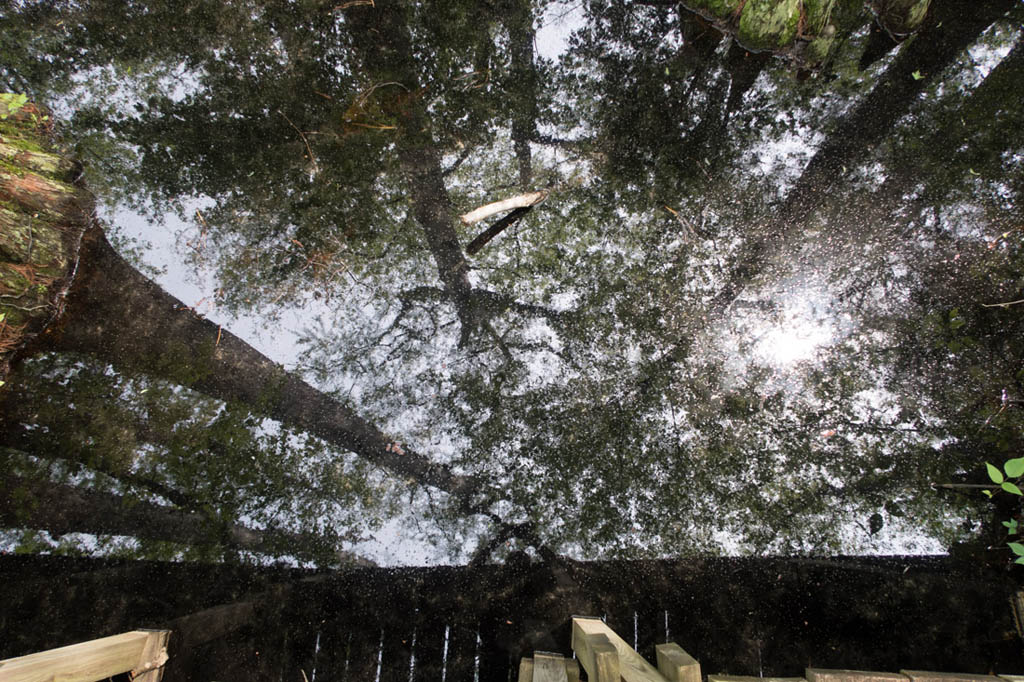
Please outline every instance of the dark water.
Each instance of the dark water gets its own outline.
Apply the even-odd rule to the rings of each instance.
[[[82,161],[81,183],[96,195],[106,240],[91,232],[63,310],[51,330],[25,345],[0,391],[3,487],[0,530],[3,552],[194,563],[331,568],[369,561],[386,564],[499,563],[521,549],[535,562],[740,555],[941,554],[953,550],[971,565],[1008,568],[1019,505],[1012,485],[997,489],[984,464],[990,461],[1012,482],[1022,450],[1024,105],[1020,2],[933,3],[920,27],[845,1],[822,18],[807,9],[781,48],[752,33],[753,15],[717,18],[668,3],[273,3],[182,2],[17,2],[0,9],[0,85],[50,110],[62,154]],[[472,225],[459,217],[492,201],[519,200]]]

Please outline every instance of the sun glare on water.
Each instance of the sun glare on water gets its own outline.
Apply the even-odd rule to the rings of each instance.
[[[783,368],[813,359],[819,349],[828,345],[834,340],[836,334],[832,321],[820,312],[822,308],[816,301],[804,299],[787,302],[777,318],[764,324],[754,346],[754,351],[757,357],[779,368]]]

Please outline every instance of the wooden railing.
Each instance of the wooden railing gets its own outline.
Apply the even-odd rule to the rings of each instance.
[[[169,630],[139,630],[0,661],[0,682],[49,682],[55,680],[62,682],[92,682],[128,672],[134,682],[160,682],[164,665],[167,660],[167,647],[170,634]]]
[[[673,641],[655,646],[657,667],[651,665],[599,618],[573,617],[571,644],[576,659],[566,659],[561,654],[535,651],[533,658],[522,658],[519,669],[519,682],[579,682],[581,666],[590,682],[702,682],[701,665]],[[895,673],[807,668],[804,677],[772,678],[773,682],[1024,682],[1024,677],[1016,675],[984,675],[906,670]],[[723,675],[707,675],[707,682],[764,682],[766,678]]]

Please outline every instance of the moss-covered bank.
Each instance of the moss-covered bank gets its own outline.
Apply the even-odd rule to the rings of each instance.
[[[64,296],[75,269],[80,240],[94,213],[94,199],[77,182],[80,171],[58,145],[50,117],[39,107],[18,95],[3,92],[0,96],[0,380],[5,379],[15,353],[56,318],[62,309]]]

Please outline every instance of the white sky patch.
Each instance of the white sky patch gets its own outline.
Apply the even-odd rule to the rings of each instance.
[[[776,139],[765,140],[753,150],[756,171],[764,176],[773,178],[777,183],[777,191],[783,196],[799,178],[808,162],[824,138],[821,134],[799,124],[794,124],[792,129]]]
[[[218,324],[256,348],[260,352],[291,368],[298,354],[297,340],[301,331],[308,321],[314,301],[307,301],[302,309],[288,309],[281,311],[281,316],[272,329],[266,328],[266,318],[254,312],[243,314],[236,318],[218,309],[216,304],[218,283],[212,267],[200,271],[186,263],[187,237],[195,233],[194,228],[173,214],[165,214],[160,224],[123,208],[112,213],[99,206],[102,220],[112,227],[118,235],[137,240],[142,249],[141,258],[145,264],[157,269],[161,273],[154,278],[160,287],[186,305],[194,308],[196,313]]]
[[[569,46],[569,38],[572,32],[584,25],[584,2],[556,2],[549,6],[542,17],[535,36],[535,47],[539,56],[554,61],[567,51]]]

